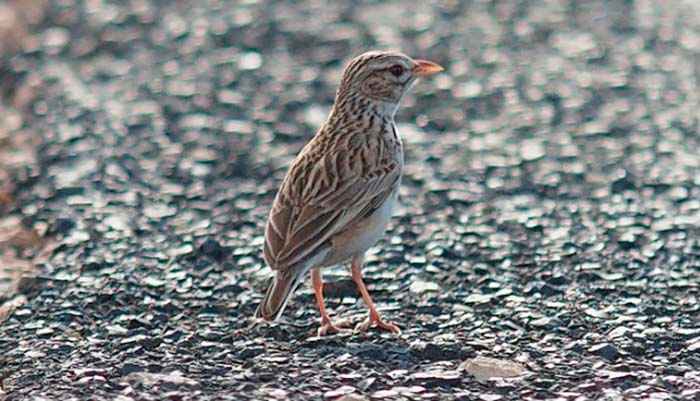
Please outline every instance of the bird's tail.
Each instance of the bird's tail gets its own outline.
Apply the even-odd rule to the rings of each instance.
[[[255,313],[255,317],[264,319],[270,321],[276,320],[280,317],[284,310],[290,297],[298,285],[300,275],[293,271],[287,271],[283,272],[277,272],[276,276],[272,278],[271,282],[262,301],[259,305]]]

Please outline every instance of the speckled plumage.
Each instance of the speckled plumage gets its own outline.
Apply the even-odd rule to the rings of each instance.
[[[264,257],[268,265],[276,272],[276,276],[259,307],[256,316],[271,320],[280,316],[293,290],[309,270],[337,264],[353,258],[353,276],[364,295],[365,289],[358,271],[365,251],[375,243],[383,233],[396,201],[403,165],[403,147],[394,123],[394,115],[402,97],[418,76],[429,75],[442,69],[437,64],[410,58],[400,53],[388,52],[368,52],[352,60],[346,67],[333,108],[327,120],[310,142],[304,147],[291,165],[272,206],[265,233]],[[323,306],[320,274],[316,269],[312,277],[322,315],[322,323],[335,330],[326,314]],[[369,299],[370,314],[377,312]]]

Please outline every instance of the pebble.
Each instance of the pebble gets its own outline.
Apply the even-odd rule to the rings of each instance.
[[[412,282],[409,288],[411,292],[418,293],[435,292],[440,290],[440,286],[437,283],[417,280]]]
[[[613,345],[609,343],[603,343],[601,344],[595,345],[589,348],[588,351],[605,359],[609,361],[614,361],[621,355],[617,348]]]

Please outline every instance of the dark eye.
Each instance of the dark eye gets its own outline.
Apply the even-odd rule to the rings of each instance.
[[[395,65],[389,68],[389,72],[395,76],[398,77],[402,75],[404,71],[404,68],[400,65]]]

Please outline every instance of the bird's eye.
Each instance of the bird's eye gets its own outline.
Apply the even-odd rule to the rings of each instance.
[[[401,76],[403,74],[404,70],[404,68],[400,65],[395,65],[391,67],[390,66],[389,72],[393,75],[397,77]]]

